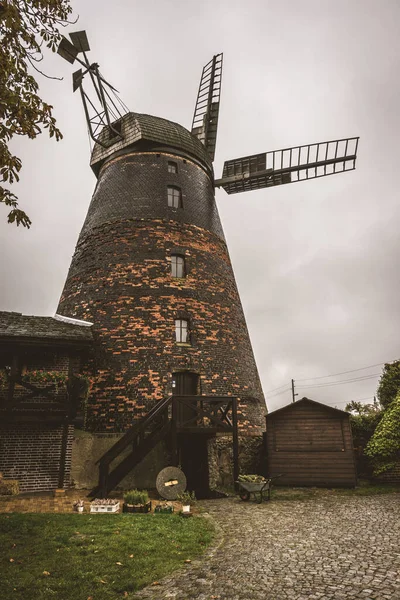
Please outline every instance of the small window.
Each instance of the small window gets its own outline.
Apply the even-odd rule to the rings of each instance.
[[[177,174],[178,170],[178,168],[177,163],[170,161],[168,163],[168,172],[171,173]]]
[[[119,121],[111,124],[111,125],[108,129],[108,140],[109,142],[113,141],[115,142],[122,138],[122,123],[123,122]]]
[[[179,343],[185,343],[189,344],[190,342],[189,322],[186,320],[180,319],[176,319],[175,322],[176,342]]]
[[[172,277],[180,278],[184,278],[185,276],[185,259],[183,256],[179,255],[171,255],[171,271]]]
[[[173,186],[168,186],[168,205],[169,207],[178,208],[182,207],[181,195],[181,191],[180,188]]]

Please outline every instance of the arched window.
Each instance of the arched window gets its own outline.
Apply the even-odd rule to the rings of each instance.
[[[175,319],[175,325],[176,343],[185,343],[190,344],[190,338],[189,321],[184,319]]]
[[[176,254],[172,254],[171,257],[171,273],[172,277],[180,278],[184,278],[186,273],[185,272],[185,258],[181,255]]]
[[[178,208],[182,207],[182,198],[181,189],[175,186],[169,186],[167,188],[168,207]]]

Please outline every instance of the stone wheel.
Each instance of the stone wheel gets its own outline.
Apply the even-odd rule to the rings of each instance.
[[[159,473],[156,480],[156,488],[161,497],[168,500],[174,500],[185,491],[187,483],[185,474],[177,467],[167,467],[162,470]]]

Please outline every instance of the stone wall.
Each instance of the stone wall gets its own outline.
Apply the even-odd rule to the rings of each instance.
[[[72,457],[71,484],[78,489],[91,489],[98,485],[98,469],[97,460],[115,443],[120,439],[121,435],[117,434],[97,434],[76,430],[72,445]],[[125,490],[134,488],[147,489],[154,489],[157,475],[161,469],[170,464],[170,457],[165,442],[160,442],[144,459],[141,463],[136,466],[129,475],[118,484],[118,488]],[[111,468],[117,465],[130,452],[128,450],[112,463]]]
[[[231,436],[221,436],[209,439],[208,446],[209,474],[209,482],[211,490],[232,490],[233,486],[233,445]],[[239,472],[243,474],[262,474],[263,442],[262,436],[239,436]]]

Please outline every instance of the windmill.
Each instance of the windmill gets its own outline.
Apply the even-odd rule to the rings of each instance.
[[[86,412],[86,428],[94,433],[125,433],[100,459],[100,491],[105,494],[134,468],[134,485],[155,487],[149,474],[155,463],[160,470],[168,452],[172,462],[183,466],[190,488],[204,496],[212,478],[222,482],[233,462],[233,476],[238,477],[240,438],[242,455],[252,462],[255,441],[264,429],[265,403],[247,328],[215,200],[215,187],[222,187],[228,194],[296,182],[355,169],[358,137],[283,149],[225,161],[221,179],[214,180],[213,163],[216,147],[223,64],[223,54],[216,54],[202,71],[191,131],[176,123],[150,115],[131,113],[113,97],[116,92],[103,78],[96,63],[90,64],[86,55],[90,48],[84,31],[63,39],[58,52],[68,61],[77,60],[83,68],[73,74],[73,91],[80,89],[89,133],[95,142],[90,164],[98,180],[71,264],[57,312],[63,318],[77,318],[92,321],[97,344],[90,365],[94,381]],[[111,471],[111,462],[126,448],[133,448],[130,455]],[[82,85],[87,75],[93,87],[91,98]],[[164,439],[169,439],[165,453],[156,453]],[[226,441],[233,434],[233,461]],[[151,456],[150,468],[140,471],[142,463]],[[172,422],[168,412],[172,406]]]

